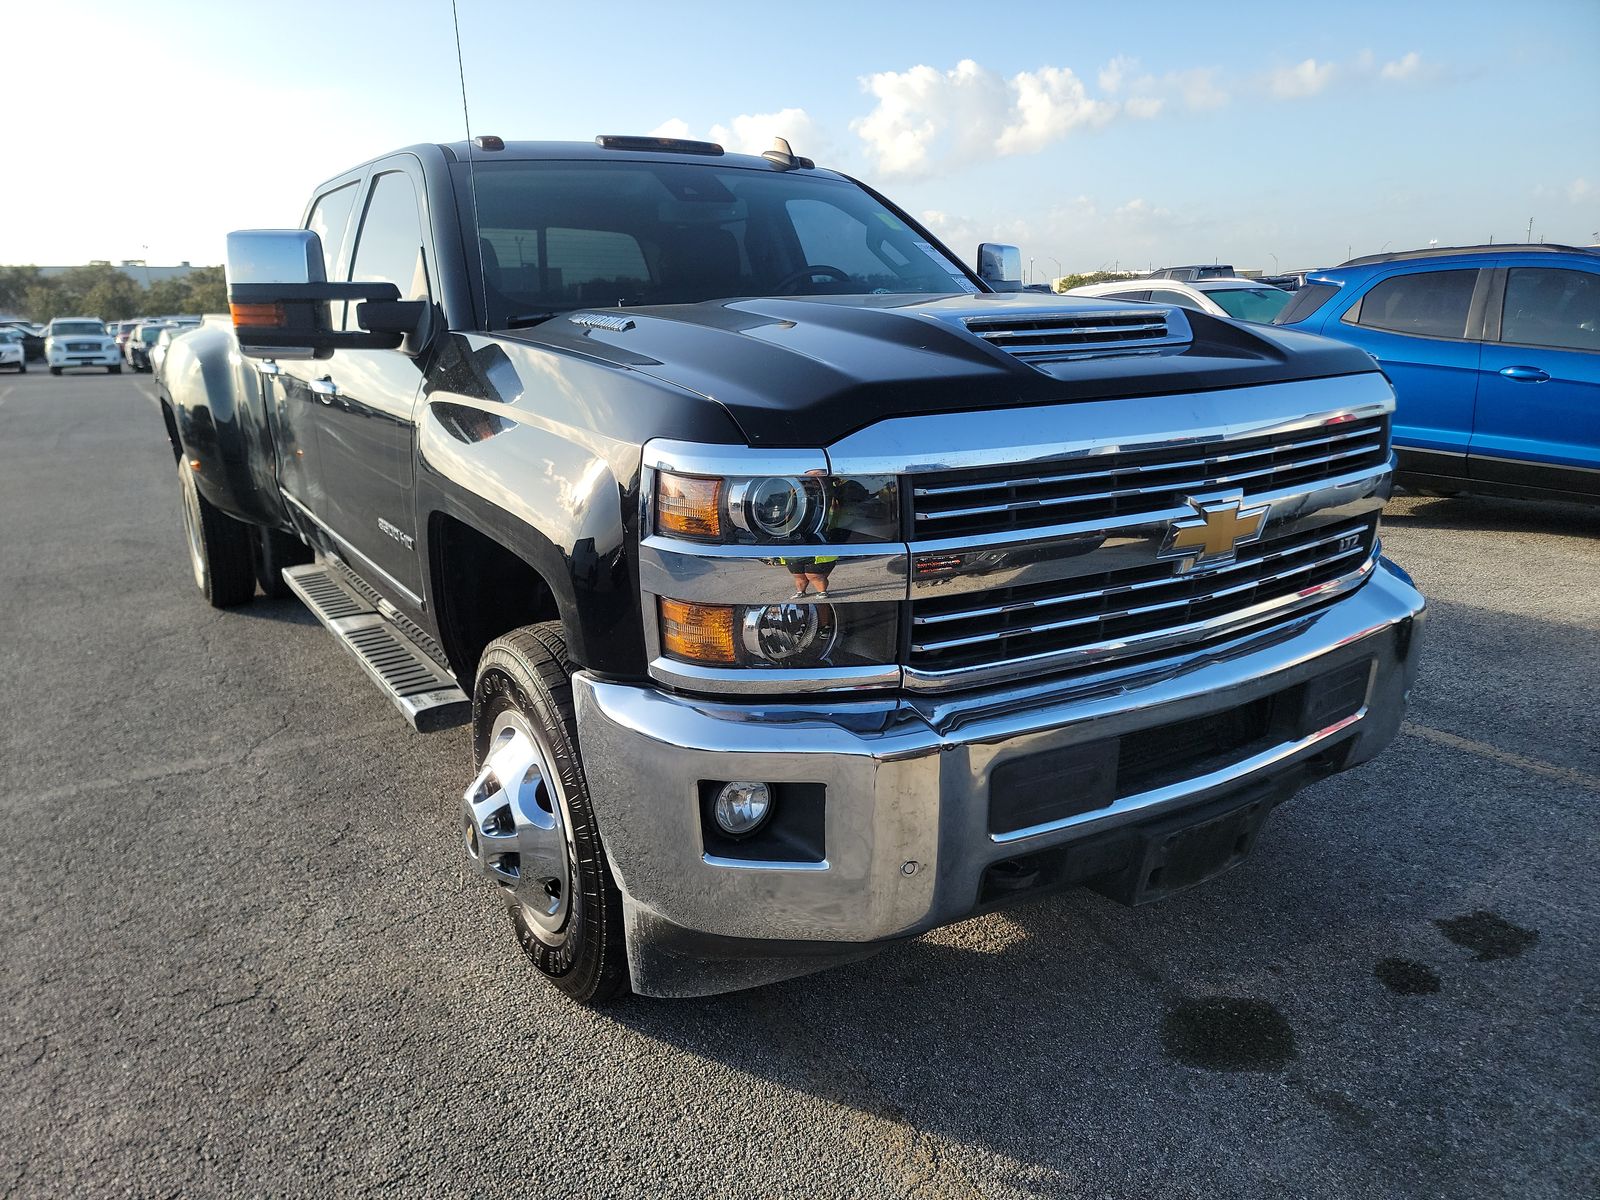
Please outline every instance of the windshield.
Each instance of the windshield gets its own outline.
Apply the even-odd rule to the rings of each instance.
[[[7,329],[0,329],[0,343],[14,343],[22,341],[23,337],[20,333]]]
[[[89,320],[68,320],[54,322],[51,327],[52,336],[60,337],[65,336],[105,336],[105,329],[101,322]]]
[[[138,336],[142,343],[149,345],[154,344],[163,331],[163,327],[144,327],[138,330]]]
[[[1251,322],[1270,323],[1292,299],[1292,293],[1270,287],[1253,288],[1210,289],[1204,291],[1205,296],[1224,309],[1230,316]]]
[[[475,188],[483,271],[491,329],[523,317],[581,307],[689,303],[744,296],[975,292],[979,289],[960,266],[861,188],[846,182],[809,175],[705,164],[548,161],[479,163]],[[457,168],[461,210],[471,214],[474,204],[465,167]]]

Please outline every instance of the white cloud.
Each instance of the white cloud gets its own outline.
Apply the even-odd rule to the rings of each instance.
[[[683,119],[674,117],[668,119],[649,131],[648,136],[678,139],[688,139],[691,135],[689,126]]]
[[[1163,83],[1177,90],[1190,110],[1201,111],[1216,109],[1227,103],[1230,95],[1219,81],[1219,71],[1214,68],[1192,68],[1185,71],[1172,73],[1164,77]]]
[[[1090,97],[1081,79],[1068,68],[1046,67],[1004,78],[966,58],[946,72],[922,64],[901,72],[881,72],[864,78],[862,86],[878,100],[872,112],[850,124],[885,175],[917,175],[929,172],[937,161],[968,162],[993,157],[1035,152],[1081,126],[1103,124],[1117,114],[1117,104]]]
[[[822,150],[823,141],[813,120],[803,108],[785,108],[774,113],[738,115],[726,125],[713,125],[709,139],[736,153],[758,154],[772,148],[775,137],[786,137],[797,155],[815,158],[826,157]]]
[[[1116,93],[1128,75],[1138,68],[1138,59],[1120,55],[1113,58],[1098,74],[1098,82],[1102,91],[1108,93]]]
[[[1422,66],[1420,54],[1412,50],[1399,59],[1385,63],[1380,70],[1381,77],[1387,80],[1399,81],[1411,79],[1417,76]]]
[[[1579,204],[1595,194],[1599,190],[1585,178],[1574,179],[1566,188],[1566,195],[1571,203]]]
[[[770,114],[742,114],[733,118],[726,124],[715,124],[703,135],[695,135],[687,121],[677,117],[668,118],[649,132],[649,136],[713,141],[732,153],[759,154],[772,148],[775,137],[786,137],[797,155],[819,160],[828,157],[828,142],[820,132],[815,122],[803,108],[786,108]]]
[[[1128,99],[1124,105],[1124,111],[1131,117],[1139,119],[1151,119],[1159,115],[1163,108],[1165,103],[1161,98],[1155,97],[1143,96]]]
[[[1312,96],[1324,90],[1336,75],[1337,69],[1333,63],[1319,63],[1313,58],[1309,58],[1291,67],[1279,68],[1271,72],[1268,78],[1268,84],[1274,95],[1284,99],[1302,98]]]
[[[1045,67],[1036,72],[1021,72],[1009,82],[1015,98],[1010,121],[997,138],[996,149],[1000,155],[1035,152],[1066,135],[1079,125],[1104,124],[1116,113],[1115,105],[1089,97],[1083,83],[1070,69]]]

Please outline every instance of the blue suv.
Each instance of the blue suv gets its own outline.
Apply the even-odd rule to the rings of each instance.
[[[1363,257],[1312,274],[1274,323],[1334,337],[1365,349],[1377,359],[1398,393],[1393,438],[1399,460],[1399,481],[1417,490],[1600,502],[1600,251],[1542,244],[1445,248]]]

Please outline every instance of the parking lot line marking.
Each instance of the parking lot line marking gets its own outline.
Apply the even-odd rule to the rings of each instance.
[[[1548,763],[1454,734],[1408,721],[1403,727],[1404,732],[1443,746],[1465,751],[1496,762],[1556,780],[1594,789],[1600,792],[1600,778],[1580,770]]]

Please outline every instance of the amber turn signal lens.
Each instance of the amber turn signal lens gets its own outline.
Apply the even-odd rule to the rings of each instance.
[[[659,602],[660,630],[663,649],[672,656],[686,661],[713,664],[733,664],[735,660],[734,635],[734,609],[730,606],[701,604],[661,598]]]
[[[701,538],[717,538],[721,537],[720,514],[720,500],[723,483],[721,479],[683,476],[662,472],[656,477],[657,531]]]
[[[276,303],[231,303],[230,308],[233,324],[237,327],[282,327],[286,321],[283,305]]]

